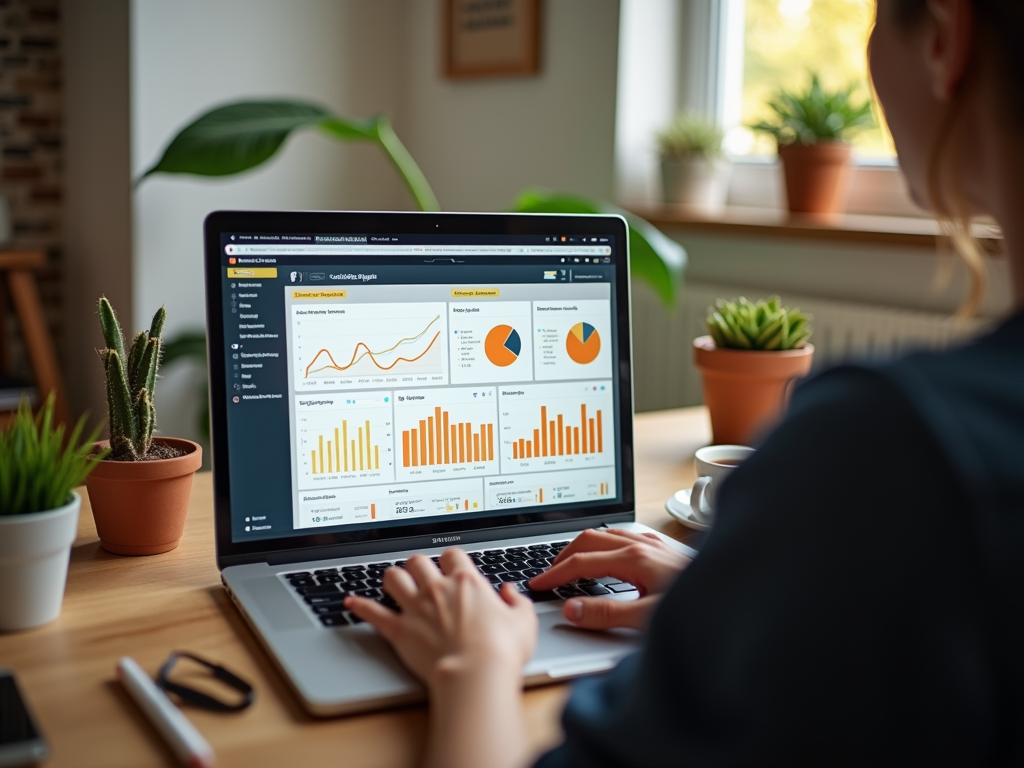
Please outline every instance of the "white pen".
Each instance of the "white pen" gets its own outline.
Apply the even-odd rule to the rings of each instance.
[[[118,679],[138,706],[167,742],[181,762],[191,768],[211,768],[215,763],[215,755],[210,745],[187,718],[156,685],[138,664],[130,657],[121,657],[117,664]]]

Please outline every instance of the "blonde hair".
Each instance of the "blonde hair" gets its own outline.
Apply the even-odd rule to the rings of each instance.
[[[987,273],[982,246],[972,231],[972,212],[957,184],[954,169],[958,158],[950,149],[951,140],[955,131],[957,119],[961,113],[962,91],[957,90],[948,107],[930,148],[927,172],[927,192],[929,204],[937,217],[944,240],[940,242],[940,248],[948,249],[950,244],[954,253],[960,257],[967,270],[969,282],[968,295],[958,311],[958,317],[966,319],[976,314],[984,297],[987,285]]]
[[[943,237],[940,241],[940,250],[947,251],[952,245],[952,251],[960,257],[967,270],[969,281],[968,295],[957,314],[961,318],[969,318],[976,314],[984,297],[987,284],[987,273],[983,249],[980,242],[973,234],[971,209],[958,186],[954,169],[958,159],[950,147],[958,118],[962,114],[963,88],[956,90],[930,147],[927,171],[927,189],[928,201],[938,220]],[[896,0],[893,7],[898,23],[908,27],[926,13],[926,0]],[[1015,8],[1008,15],[1020,14],[1020,0],[993,0],[989,2],[976,2],[976,9],[994,17],[1003,15],[1009,7]],[[1000,19],[1007,28],[1019,27],[1018,19]]]

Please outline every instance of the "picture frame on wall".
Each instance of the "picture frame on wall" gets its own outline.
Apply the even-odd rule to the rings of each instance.
[[[536,75],[540,70],[540,0],[444,0],[443,68],[445,77],[453,79]]]

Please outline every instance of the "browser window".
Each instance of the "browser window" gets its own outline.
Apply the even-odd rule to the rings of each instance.
[[[608,238],[513,236],[490,237],[278,235],[235,233],[222,236],[225,345],[228,374],[228,418],[235,541],[402,525],[461,516],[488,517],[539,506],[596,504],[621,500],[620,419],[614,362],[617,358],[614,249]]]

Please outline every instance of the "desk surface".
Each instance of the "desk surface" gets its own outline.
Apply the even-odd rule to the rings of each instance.
[[[120,656],[131,655],[152,675],[172,649],[187,649],[221,662],[255,683],[257,702],[241,715],[214,714],[188,709],[188,715],[213,746],[220,766],[304,765],[411,766],[419,762],[426,730],[426,709],[424,705],[323,721],[308,717],[260,644],[224,594],[214,560],[211,476],[206,473],[196,476],[184,537],[177,550],[153,557],[123,558],[100,549],[88,503],[84,500],[77,541],[73,547],[63,612],[55,622],[37,630],[0,635],[0,666],[12,666],[51,746],[51,766],[128,766],[175,765],[174,758],[115,681],[114,664]],[[705,409],[695,408],[639,415],[635,421],[637,520],[684,541],[690,532],[664,513],[663,501],[677,489],[693,483],[693,451],[709,441],[710,430]],[[568,686],[552,685],[524,693],[530,737],[538,750],[559,740],[559,716]]]

